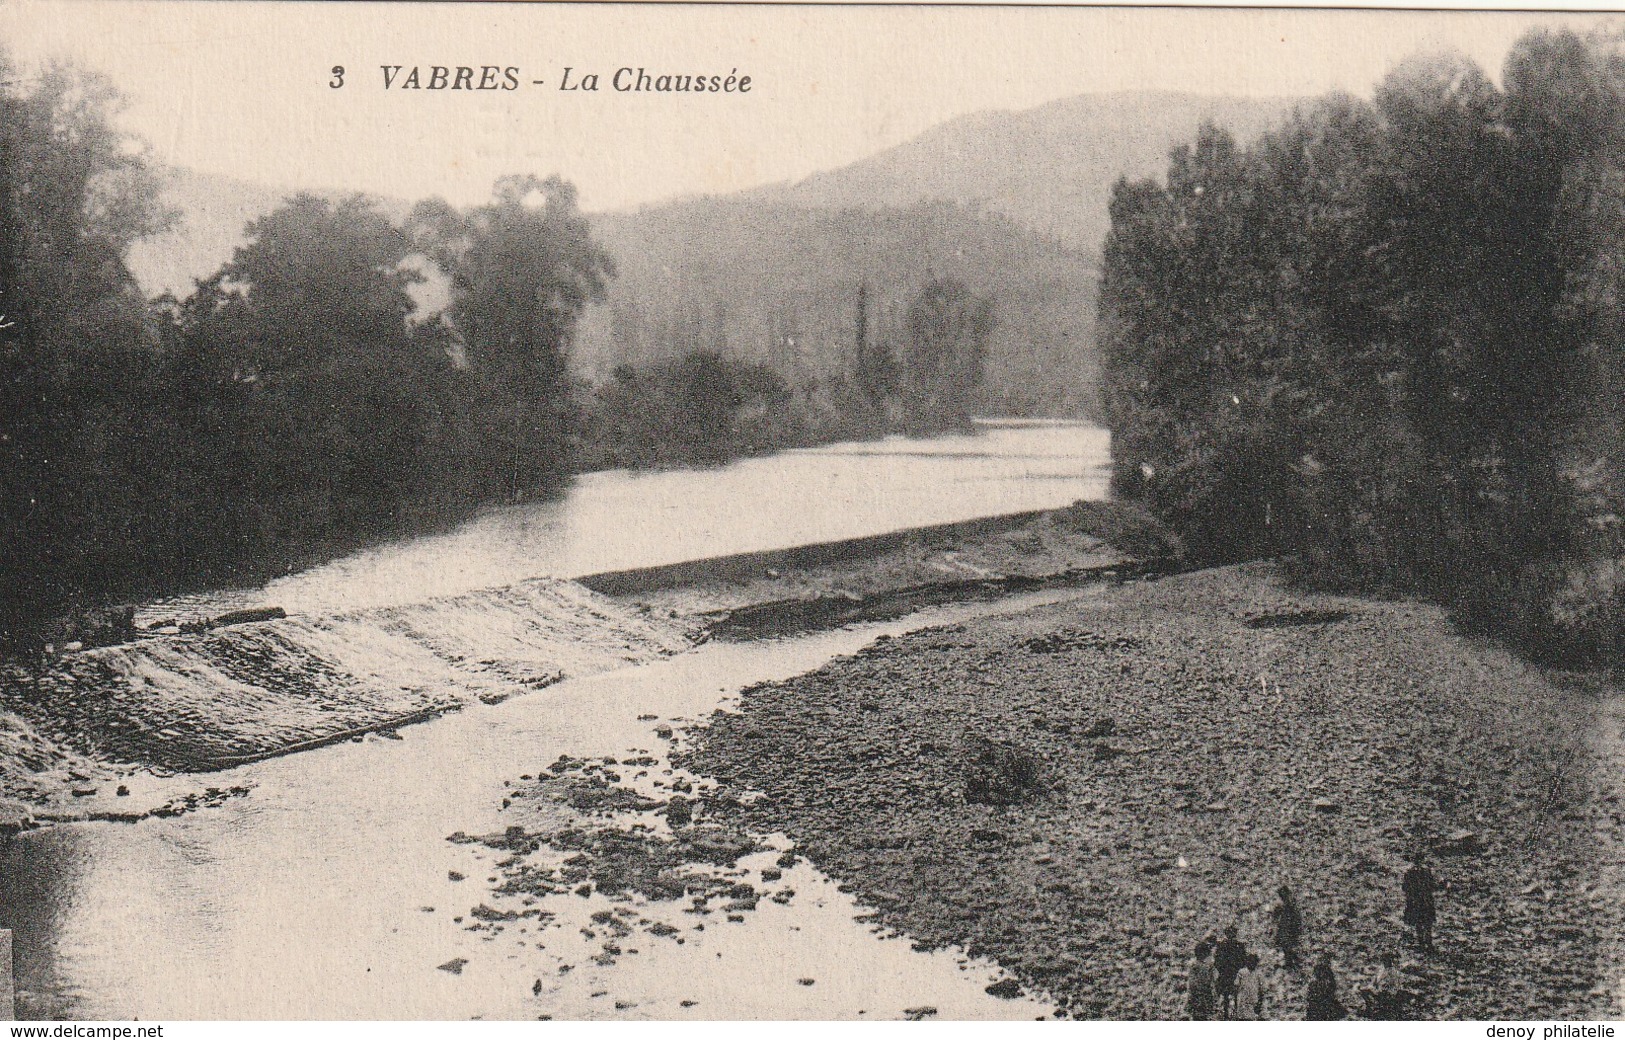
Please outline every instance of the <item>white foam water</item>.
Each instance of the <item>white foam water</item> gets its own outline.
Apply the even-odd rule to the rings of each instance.
[[[660,617],[616,603],[573,582],[535,578],[507,588],[479,591],[412,604],[245,623],[201,633],[159,636],[67,655],[42,681],[52,709],[82,741],[116,759],[183,768],[207,768],[481,698],[499,700],[562,680],[649,661],[689,648],[696,630],[693,622]]]

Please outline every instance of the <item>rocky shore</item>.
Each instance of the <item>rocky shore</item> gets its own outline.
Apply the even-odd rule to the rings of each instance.
[[[758,796],[706,807],[715,824],[789,837],[801,853],[925,947],[956,945],[997,960],[1026,988],[1079,1017],[1180,1018],[1184,967],[1194,941],[1235,921],[1253,948],[1268,947],[1265,912],[1277,884],[1291,884],[1305,912],[1307,951],[1333,957],[1350,1008],[1384,952],[1396,953],[1418,1018],[1608,1018],[1618,1013],[1619,849],[1617,688],[1542,674],[1499,650],[1457,637],[1439,611],[1419,605],[1290,593],[1264,564],[1105,587],[1098,598],[886,640],[804,677],[747,690],[738,712],[719,714],[674,759],[681,767]],[[1430,848],[1443,883],[1437,953],[1422,954],[1404,942],[1399,881],[1405,854]],[[1302,1017],[1305,978],[1278,972],[1273,1017]],[[989,773],[1028,774],[1027,783],[989,792]]]
[[[1625,696],[1602,679],[1541,673],[1495,648],[1460,638],[1433,607],[1290,592],[1267,564],[1175,574],[1156,561],[1174,547],[1156,527],[1117,506],[1083,505],[963,528],[897,534],[872,545],[683,564],[670,575],[614,575],[608,583],[536,582],[413,607],[171,633],[64,657],[42,676],[13,669],[0,678],[0,814],[13,828],[66,819],[126,820],[191,811],[250,793],[189,765],[290,751],[327,739],[385,740],[405,709],[487,706],[556,681],[682,653],[699,641],[765,639],[1035,588],[1067,587],[1063,601],[885,638],[803,677],[757,686],[695,728],[688,713],[638,715],[654,740],[612,756],[541,763],[503,788],[504,828],[450,839],[489,860],[489,886],[456,925],[541,949],[533,932],[584,937],[588,946],[548,939],[561,963],[526,983],[539,1007],[567,1007],[584,976],[801,906],[812,888],[839,881],[874,930],[994,968],[984,999],[1013,1013],[1164,1019],[1183,1015],[1184,967],[1194,941],[1235,922],[1254,949],[1267,947],[1265,912],[1277,884],[1291,884],[1305,912],[1307,953],[1333,957],[1350,1008],[1385,953],[1396,953],[1417,1018],[1613,1017],[1623,972]],[[1399,918],[1403,856],[1428,848],[1444,883],[1437,953],[1409,948]],[[1271,1018],[1302,1016],[1305,978],[1273,972]],[[915,1002],[887,1013],[926,1018],[932,1007]],[[582,1008],[611,990],[594,980]]]

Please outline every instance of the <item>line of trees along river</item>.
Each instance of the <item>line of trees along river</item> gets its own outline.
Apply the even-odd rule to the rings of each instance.
[[[1119,490],[1140,497],[1184,534],[1197,555],[1214,560],[1293,553],[1303,578],[1328,585],[1424,594],[1450,604],[1464,621],[1559,662],[1618,661],[1625,629],[1623,401],[1625,394],[1625,66],[1620,37],[1533,32],[1508,55],[1500,88],[1470,62],[1453,56],[1411,61],[1390,73],[1369,102],[1339,95],[1311,104],[1246,148],[1215,127],[1172,154],[1166,178],[1116,185],[1101,301],[1108,404]]]
[[[448,524],[482,504],[554,492],[580,467],[713,463],[742,454],[901,429],[923,432],[964,427],[992,328],[992,303],[954,280],[924,285],[896,342],[868,335],[860,282],[851,285],[858,351],[848,376],[817,386],[791,386],[775,371],[696,348],[688,357],[618,371],[611,385],[589,389],[572,384],[567,353],[584,308],[602,298],[616,262],[594,238],[569,183],[515,175],[497,182],[490,203],[462,209],[429,199],[397,223],[369,199],[296,196],[246,227],[246,244],[186,298],[143,299],[125,263],[131,243],[166,228],[157,174],[111,120],[121,100],[108,83],[79,70],[54,66],[29,82],[0,69],[0,223],[0,645],[29,645],[45,637],[43,620],[125,597],[208,584],[252,581],[375,540]],[[412,288],[431,275],[450,286],[443,310],[418,314]]]

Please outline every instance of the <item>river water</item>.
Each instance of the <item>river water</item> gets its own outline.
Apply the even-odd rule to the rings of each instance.
[[[976,435],[843,443],[750,459],[709,470],[611,471],[580,475],[562,498],[489,510],[446,534],[387,544],[249,590],[179,601],[171,605],[201,611],[274,604],[295,613],[331,613],[360,608],[394,606],[494,587],[544,575],[562,578],[853,538],[909,528],[1065,505],[1077,500],[1106,498],[1109,479],[1109,433],[1079,422],[985,421]],[[171,608],[154,605],[149,616]]]
[[[502,832],[507,784],[557,759],[651,753],[665,763],[655,727],[706,717],[751,684],[803,673],[888,633],[1090,593],[1073,591],[941,609],[893,622],[769,642],[707,645],[673,657],[572,680],[495,705],[480,704],[388,739],[376,736],[209,775],[208,784],[249,793],[177,818],[62,825],[0,841],[0,925],[14,929],[20,1014],[84,1019],[837,1018],[894,1018],[929,1007],[944,1018],[1032,1018],[1051,1010],[1038,999],[999,1000],[983,992],[998,969],[949,952],[923,953],[869,925],[848,895],[803,861],[784,876],[796,897],[703,929],[650,901],[634,910],[673,929],[622,943],[637,950],[600,966],[584,936],[608,903],[567,894],[542,901],[548,919],[473,930],[466,918],[481,903],[503,911],[492,849],[446,841],[453,832]],[[489,512],[450,534],[383,547],[277,582],[255,594],[299,614],[420,602],[547,574],[565,576],[820,541],[1053,505],[1105,494],[1105,434],[1089,427],[1004,425],[979,436],[843,445],[702,471],[586,477],[564,501]]]

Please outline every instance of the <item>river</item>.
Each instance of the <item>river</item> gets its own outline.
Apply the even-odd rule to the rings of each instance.
[[[909,528],[1066,505],[1076,500],[1106,498],[1109,479],[1109,433],[1080,423],[1007,420],[982,422],[977,435],[841,443],[742,460],[714,469],[642,471],[617,470],[580,475],[561,498],[488,510],[446,534],[387,544],[247,590],[154,604],[142,613],[151,617],[178,608],[204,612],[272,604],[302,614],[399,605],[511,584],[542,574],[562,578],[860,537]]]
[[[59,825],[0,843],[0,925],[14,929],[20,1015],[86,1019],[881,1018],[925,1013],[962,1018],[1033,1018],[1051,1010],[1040,999],[1000,1000],[983,992],[999,970],[950,952],[924,953],[870,925],[847,895],[803,860],[780,881],[796,895],[706,929],[649,900],[632,910],[670,928],[621,941],[630,950],[612,964],[594,963],[593,922],[615,909],[599,895],[547,897],[533,912],[498,929],[472,927],[466,915],[485,903],[505,913],[492,849],[446,841],[453,832],[502,832],[506,786],[559,757],[649,755],[666,765],[655,727],[703,718],[753,683],[800,674],[889,632],[1092,593],[1072,590],[934,610],[897,621],[761,643],[710,644],[673,657],[572,680],[495,705],[480,704],[425,725],[211,774],[207,783],[249,793],[177,818]],[[414,603],[545,575],[566,576],[831,540],[1104,496],[1105,433],[1075,424],[999,424],[977,436],[841,445],[738,463],[716,470],[586,476],[562,500],[488,512],[449,534],[383,546],[233,597],[281,605],[296,615]]]

